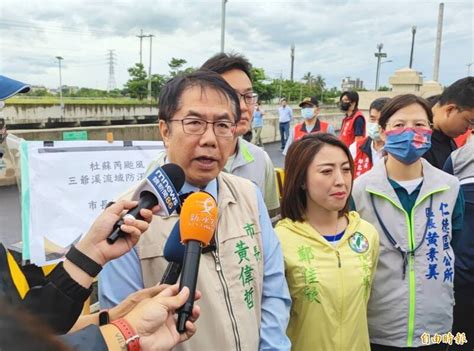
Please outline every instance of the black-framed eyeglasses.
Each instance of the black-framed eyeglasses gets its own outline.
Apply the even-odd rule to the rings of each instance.
[[[168,122],[181,122],[184,133],[194,135],[202,135],[206,132],[208,123],[212,125],[214,133],[217,137],[233,137],[236,129],[236,124],[232,122],[224,120],[221,120],[213,122],[209,122],[205,120],[198,118],[190,118],[178,119],[172,119]]]
[[[243,94],[237,91],[236,92],[239,97],[239,99],[244,99],[245,103],[248,105],[253,105],[257,103],[258,99],[258,94],[253,92],[248,92]]]

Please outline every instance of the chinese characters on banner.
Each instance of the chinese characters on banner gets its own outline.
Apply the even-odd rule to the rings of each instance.
[[[107,205],[144,178],[149,164],[164,150],[162,142],[142,141],[124,143],[119,141],[111,143],[104,141],[58,141],[47,147],[43,142],[25,142],[21,149],[22,154],[22,198],[23,246],[23,257],[39,265],[51,263],[60,259],[72,243],[76,242],[88,229],[94,220]]]

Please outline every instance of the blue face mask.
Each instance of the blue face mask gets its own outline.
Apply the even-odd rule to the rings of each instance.
[[[308,120],[314,117],[314,108],[308,107],[310,108],[302,108],[301,110],[301,114],[303,119]]]
[[[415,162],[425,153],[431,148],[431,138],[432,132],[430,129],[422,128],[401,128],[396,130],[386,131],[386,139],[384,147],[385,151],[401,162],[408,165]]]

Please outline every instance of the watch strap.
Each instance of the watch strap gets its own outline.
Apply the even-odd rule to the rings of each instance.
[[[80,251],[73,245],[72,245],[65,257],[75,265],[92,277],[96,277],[102,269],[102,266]]]
[[[121,318],[111,322],[111,324],[115,325],[120,331],[126,340],[126,343],[128,351],[140,351],[140,346],[139,335],[135,333],[134,329],[133,328],[125,319]]]

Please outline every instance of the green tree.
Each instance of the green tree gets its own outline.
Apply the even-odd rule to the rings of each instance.
[[[170,69],[170,76],[172,77],[176,77],[176,76],[184,73],[183,69],[182,71],[183,66],[188,62],[185,59],[181,59],[172,57],[170,63],[169,61],[168,65]]]
[[[307,72],[303,77],[302,79],[304,80],[309,87],[312,87],[314,82],[315,78],[312,74],[311,72]]]
[[[320,92],[324,92],[326,85],[325,79],[319,74],[318,74],[315,79],[315,85],[319,90]]]
[[[386,86],[382,86],[378,88],[378,91],[391,91],[391,88],[390,88]]]
[[[32,96],[36,96],[40,97],[47,96],[52,96],[54,95],[50,93],[44,88],[40,88],[42,89],[35,89],[34,91],[32,90],[25,95]]]
[[[252,68],[251,72],[252,82],[254,92],[258,94],[260,101],[269,101],[276,96],[276,91],[274,87],[270,84],[265,83],[266,78],[265,73],[263,68]]]
[[[161,90],[167,81],[168,79],[166,76],[158,74],[153,74],[152,77],[151,84],[152,96],[157,100]]]
[[[147,75],[144,68],[143,64],[137,63],[136,62],[135,66],[128,69],[129,74],[131,78],[127,82],[125,85],[125,90],[132,98],[136,98],[141,100],[147,97]]]

